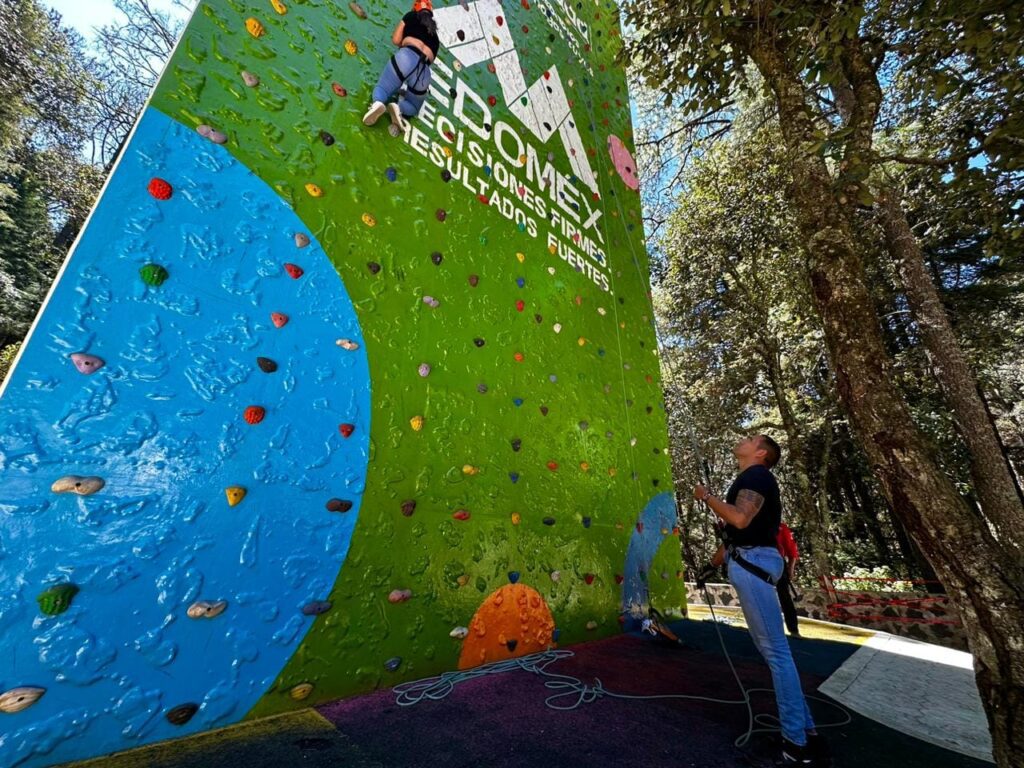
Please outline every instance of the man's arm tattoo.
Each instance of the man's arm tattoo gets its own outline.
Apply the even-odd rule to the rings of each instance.
[[[740,514],[745,517],[748,523],[760,510],[764,504],[765,498],[760,494],[755,491],[747,489],[743,489],[739,491],[735,505]]]

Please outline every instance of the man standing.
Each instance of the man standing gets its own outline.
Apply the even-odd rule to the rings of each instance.
[[[784,766],[814,766],[807,738],[817,736],[785,634],[775,585],[783,574],[784,562],[776,546],[776,537],[781,520],[781,502],[778,484],[770,470],[778,461],[781,453],[778,444],[767,435],[755,435],[742,439],[733,449],[740,473],[729,489],[724,501],[699,484],[694,489],[694,498],[705,503],[724,522],[723,535],[724,543],[697,579],[700,586],[725,562],[729,562],[728,577],[738,596],[751,638],[771,670],[783,738],[781,762]]]
[[[776,586],[778,596],[786,626],[791,636],[800,637],[797,613],[791,590],[795,574],[795,566],[799,556],[799,551],[791,531],[785,523],[781,521],[776,539],[777,548],[784,561],[784,570]]]

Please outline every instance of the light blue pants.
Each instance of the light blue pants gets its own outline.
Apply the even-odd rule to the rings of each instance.
[[[783,736],[792,743],[801,746],[806,745],[806,731],[816,728],[803,694],[799,677],[783,627],[783,619],[776,588],[729,559],[728,576],[737,593],[752,641],[770,668]],[[782,557],[775,547],[751,547],[738,550],[743,559],[765,570],[777,580],[781,576],[784,566]]]
[[[406,92],[398,102],[401,113],[408,118],[417,114],[425,98],[431,78],[431,69],[428,62],[415,48],[402,47],[393,55],[399,69],[404,76],[400,79],[390,59],[385,65],[372,95],[374,101],[385,103],[399,90],[403,83],[406,85]],[[414,89],[424,93],[413,93]]]

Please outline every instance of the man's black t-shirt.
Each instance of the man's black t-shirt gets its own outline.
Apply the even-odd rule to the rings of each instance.
[[[436,57],[439,47],[439,39],[436,33],[430,34],[420,18],[419,12],[410,11],[404,15],[402,20],[405,24],[404,31],[404,36],[418,39],[428,46]]]
[[[729,488],[726,498],[726,503],[735,504],[740,490],[749,490],[760,494],[765,500],[760,510],[751,520],[747,528],[739,529],[731,525],[725,525],[725,533],[727,540],[736,546],[776,546],[776,537],[781,520],[781,506],[779,486],[771,471],[763,465],[757,464],[749,467],[740,474]]]

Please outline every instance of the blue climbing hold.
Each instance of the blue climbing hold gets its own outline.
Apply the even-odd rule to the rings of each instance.
[[[520,476],[517,472],[510,472],[509,477],[512,483],[517,483]]]
[[[397,170],[393,167],[388,167],[385,172],[386,178],[391,182],[396,181],[397,177]]]
[[[513,400],[514,404],[518,407],[522,405],[524,401],[522,398],[514,398]]]
[[[590,517],[583,517],[582,519],[582,523],[585,528],[589,528],[591,526],[591,522],[592,522]]]
[[[396,656],[391,658],[386,661],[384,665],[387,670],[393,672],[398,670],[401,665],[402,661],[401,657]]]
[[[518,582],[521,574],[517,571],[509,571],[508,576],[510,583],[514,584]]]
[[[522,277],[520,277],[516,279],[517,286],[521,288],[525,287],[525,279]]]

